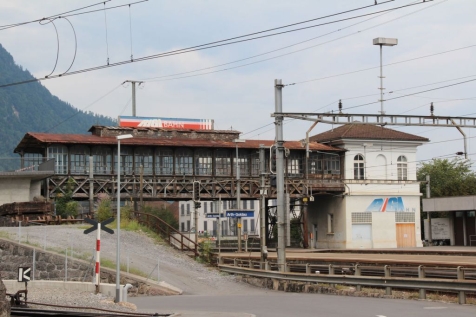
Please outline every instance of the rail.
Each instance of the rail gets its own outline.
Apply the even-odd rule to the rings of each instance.
[[[151,214],[138,212],[134,212],[135,219],[141,224],[145,225],[160,235],[172,246],[178,248],[182,251],[188,251],[193,252],[195,256],[199,255],[198,249],[198,245],[192,240],[183,234],[178,230],[168,224],[158,217]]]
[[[242,259],[220,257],[218,266],[221,271],[229,273],[264,278],[312,283],[325,283],[333,286],[337,284],[346,285],[354,285],[357,291],[361,291],[362,286],[384,288],[387,295],[392,295],[392,288],[419,290],[419,299],[426,299],[426,291],[454,292],[458,294],[458,301],[461,305],[466,303],[466,293],[476,294],[476,269],[472,268],[456,267],[448,268],[419,266],[415,267],[393,267],[389,265],[379,266],[363,266],[356,264],[351,266],[319,265],[288,263],[284,264],[284,272],[279,271],[277,262],[264,262]]]

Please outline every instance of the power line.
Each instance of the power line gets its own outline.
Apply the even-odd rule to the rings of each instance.
[[[245,35],[229,39],[209,43],[182,49],[147,56],[132,60],[126,60],[106,65],[102,65],[83,69],[63,74],[40,78],[37,78],[30,80],[0,85],[1,88],[43,80],[56,78],[69,75],[73,75],[122,65],[143,61],[172,56],[203,50],[224,46],[250,41],[270,37],[289,33],[317,27],[354,19],[386,12],[398,10],[407,7],[429,2],[435,0],[430,0],[426,2],[416,3],[410,4],[370,13],[319,24],[275,33],[261,36],[224,43],[233,39],[247,37],[251,35]],[[253,34],[260,33],[269,31],[254,32]],[[216,43],[222,43],[220,44],[214,44]]]

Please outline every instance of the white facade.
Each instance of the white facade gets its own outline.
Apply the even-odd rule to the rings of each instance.
[[[221,201],[201,201],[201,206],[198,210],[198,230],[199,234],[206,234],[217,237],[218,229],[217,218],[206,218],[210,214],[222,214],[220,221],[220,228],[221,236],[233,236],[237,235],[236,230],[236,218],[227,218],[224,212],[231,209],[254,210],[253,217],[242,217],[242,234],[254,235],[259,236],[259,217],[260,207],[259,200],[242,200],[240,208],[236,208],[236,201],[232,200],[223,200]],[[179,204],[179,230],[182,232],[195,232],[194,201],[181,201]]]
[[[419,184],[416,180],[416,154],[417,146],[421,145],[423,141],[404,141],[361,139],[342,139],[330,143],[334,146],[344,148],[348,151],[341,159],[341,165],[344,171],[345,194],[336,196],[328,195],[314,196],[314,202],[309,202],[308,213],[308,221],[310,248],[346,248],[350,249],[375,248],[417,247],[422,246],[420,218],[420,195]]]

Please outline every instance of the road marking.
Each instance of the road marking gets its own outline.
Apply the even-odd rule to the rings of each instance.
[[[433,307],[424,307],[424,309],[447,309],[447,307],[440,306],[437,306]]]

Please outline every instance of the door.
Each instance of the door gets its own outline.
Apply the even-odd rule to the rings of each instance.
[[[398,248],[409,247],[415,247],[416,245],[415,234],[415,224],[413,223],[397,223],[396,226],[396,230],[397,246]]]

